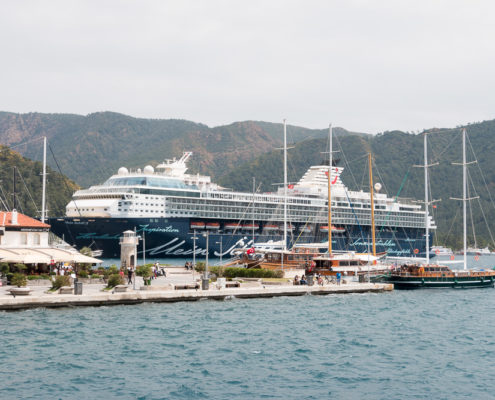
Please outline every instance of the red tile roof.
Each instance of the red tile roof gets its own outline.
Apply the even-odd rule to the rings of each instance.
[[[8,212],[0,211],[0,226],[10,227],[11,226],[21,227],[44,228],[50,228],[50,225],[41,222],[35,219],[25,215],[18,212],[17,215],[17,220],[18,224],[14,225],[12,223],[12,212]]]

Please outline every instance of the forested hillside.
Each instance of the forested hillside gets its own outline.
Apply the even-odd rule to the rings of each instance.
[[[155,165],[167,158],[180,157],[184,151],[193,151],[194,155],[190,161],[190,171],[204,173],[216,178],[235,168],[240,164],[251,160],[267,151],[281,146],[283,142],[282,124],[251,121],[234,123],[229,125],[210,128],[205,125],[183,120],[163,120],[141,119],[110,112],[95,113],[87,116],[64,114],[42,114],[38,113],[22,114],[0,112],[0,143],[13,147],[23,155],[35,160],[41,160],[41,142],[32,143],[33,139],[47,136],[50,149],[53,153],[63,173],[84,187],[104,181],[121,167],[141,168],[148,164]],[[322,137],[326,135],[326,130],[314,130],[288,125],[288,138],[292,143],[309,138]],[[55,168],[55,162],[51,154],[47,162]],[[348,133],[344,129],[337,128],[336,135]]]
[[[391,196],[420,200],[424,199],[424,168],[417,168],[413,165],[423,165],[423,135],[395,131],[372,136],[361,136],[349,135],[334,139],[334,150],[340,151],[333,156],[339,159],[339,165],[345,167],[342,179],[350,189],[369,191],[368,178],[367,154],[371,151],[374,161],[374,181],[382,183],[385,191]],[[431,130],[428,139],[429,164],[440,163],[430,168],[430,192],[433,199],[442,199],[430,209],[438,226],[436,239],[441,243],[446,243],[457,248],[461,248],[462,228],[462,202],[450,199],[462,197],[462,168],[451,163],[462,161],[461,129],[449,129],[445,130]],[[470,244],[474,244],[473,225],[477,236],[477,244],[494,246],[490,236],[494,229],[495,213],[493,201],[495,197],[495,145],[493,139],[495,135],[495,120],[467,126],[468,140],[468,162],[477,159],[478,163],[468,167],[469,177],[469,196],[481,198],[471,201],[468,207]],[[273,182],[283,182],[283,159],[281,151],[274,151],[261,156],[222,177],[219,181],[225,186],[240,190],[252,190],[252,176],[256,181],[263,191],[274,191]],[[324,138],[305,141],[297,144],[288,154],[288,173],[290,182],[297,182],[311,164],[326,163],[327,155],[322,153],[328,146],[328,140]]]
[[[21,156],[20,154],[4,146],[0,146],[0,196],[2,204],[1,209],[11,210],[14,206],[13,190],[14,184],[14,166],[16,169],[16,206],[19,212],[38,218],[41,216],[42,191],[42,164],[39,162],[34,162]],[[47,176],[46,207],[50,215],[63,215],[66,205],[69,201],[74,191],[79,188],[75,183],[59,173],[47,168]]]
[[[51,165],[84,187],[104,181],[121,166],[141,168],[148,164],[156,165],[165,158],[179,157],[186,150],[195,152],[189,163],[189,172],[211,175],[213,180],[228,188],[251,191],[254,176],[262,191],[276,191],[274,184],[283,181],[282,151],[283,125],[256,121],[238,122],[224,126],[210,128],[205,125],[183,120],[155,120],[134,118],[121,114],[106,112],[85,116],[62,114],[19,114],[0,112],[0,143],[13,147],[23,155],[41,161],[41,136],[47,136],[49,144],[48,160]],[[374,159],[374,178],[389,195],[419,199],[424,197],[424,169],[412,167],[423,164],[423,135],[395,131],[376,135],[356,134],[337,127],[334,131],[334,150],[340,150],[334,156],[345,169],[342,179],[349,188],[368,191],[368,176],[366,154],[372,152]],[[449,198],[462,196],[462,181],[461,168],[450,164],[462,160],[460,129],[431,129],[429,136],[429,164],[440,163],[430,169],[432,198],[442,200],[431,209],[438,227],[438,237],[440,241],[460,248],[462,203]],[[475,226],[479,247],[490,243],[495,213],[492,200],[495,196],[495,120],[468,125],[468,160],[477,159],[478,163],[469,167],[470,183],[469,196],[481,198],[472,201],[468,211],[470,218],[469,227]],[[293,144],[288,157],[289,181],[296,183],[310,165],[326,162],[328,129],[314,130],[288,125],[288,142]],[[75,186],[51,171],[49,178],[49,200],[50,215],[61,215]],[[29,178],[39,199],[34,201],[40,205],[40,164],[32,163],[26,169],[25,178]],[[14,160],[2,163],[3,191],[11,194],[12,168]],[[26,200],[25,211],[34,216],[35,211]],[[14,153],[3,151],[11,158],[20,157]],[[11,201],[10,195],[2,195]]]

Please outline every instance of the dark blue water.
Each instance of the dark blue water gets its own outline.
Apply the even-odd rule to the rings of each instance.
[[[0,398],[45,399],[99,398],[146,399],[319,399],[325,398],[348,399],[486,399],[495,397],[495,289],[472,290],[400,291],[384,294],[311,296],[285,298],[150,304],[93,308],[41,309],[0,313],[2,345],[0,351]]]

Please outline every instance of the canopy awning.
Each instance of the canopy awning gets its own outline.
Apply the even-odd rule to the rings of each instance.
[[[67,250],[56,248],[0,248],[0,262],[20,263],[31,264],[49,264],[52,262],[59,263],[57,262],[87,263],[91,264],[96,263],[102,263],[102,260],[86,256],[74,250]]]

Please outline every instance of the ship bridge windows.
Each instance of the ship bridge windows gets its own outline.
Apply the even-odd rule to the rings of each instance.
[[[198,189],[196,185],[188,185],[182,181],[178,179],[174,179],[162,177],[150,177],[145,176],[141,177],[122,177],[110,178],[101,186],[144,186],[164,188],[196,189]]]

